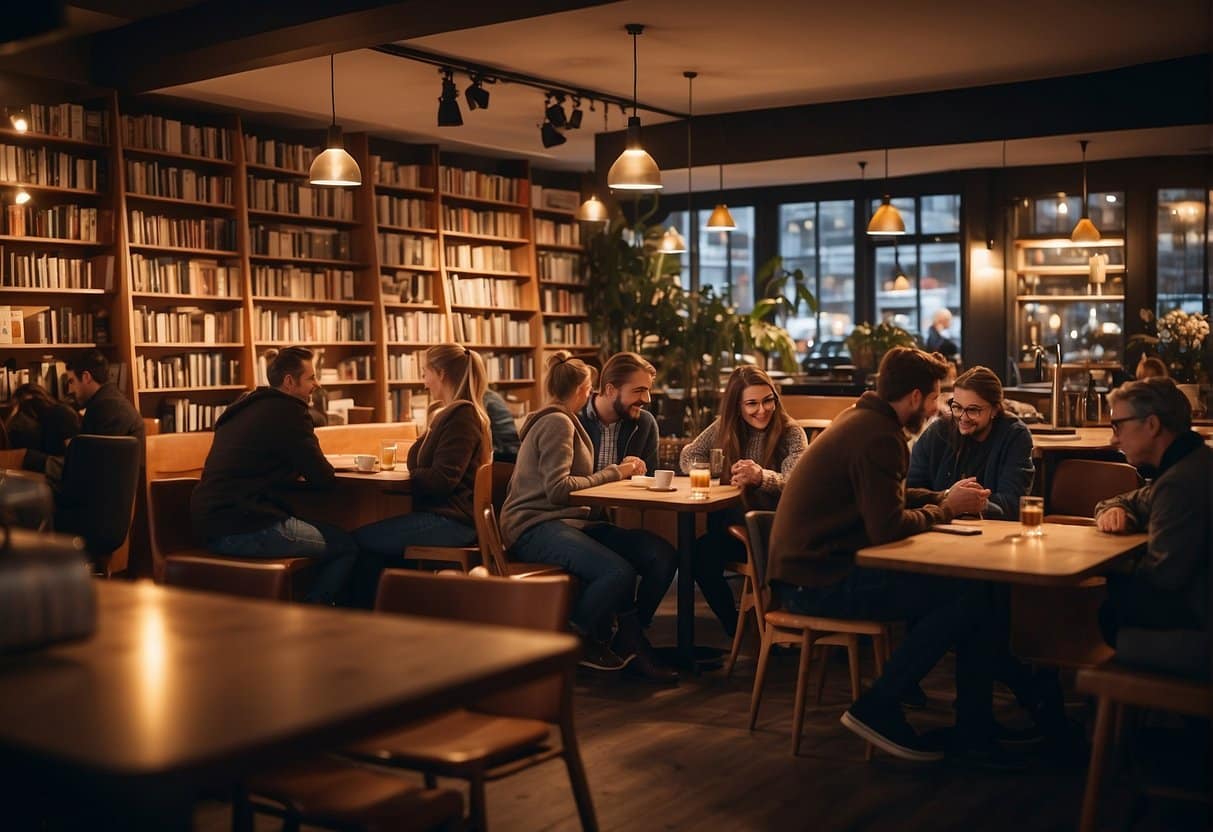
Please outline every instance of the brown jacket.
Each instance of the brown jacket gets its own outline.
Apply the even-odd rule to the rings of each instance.
[[[910,457],[903,431],[893,408],[873,392],[867,392],[812,442],[788,477],[776,514],[769,547],[768,579],[804,586],[827,585],[841,580],[853,565],[855,551],[863,547],[898,540],[928,529],[934,523],[951,521],[951,511],[937,504],[941,493],[904,487]]]
[[[454,401],[437,412],[427,433],[410,448],[407,459],[414,512],[431,512],[474,527],[473,498],[476,473],[485,456],[485,429],[474,406],[469,401]]]

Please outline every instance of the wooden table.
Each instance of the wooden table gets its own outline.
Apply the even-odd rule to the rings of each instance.
[[[1033,456],[1040,459],[1046,452],[1057,451],[1078,451],[1111,450],[1112,431],[1110,427],[1075,427],[1076,436],[1052,436],[1040,434],[1033,434]]]
[[[329,522],[349,531],[369,523],[412,511],[410,473],[399,465],[395,470],[364,473],[353,471],[337,471],[335,489],[322,491],[300,490],[284,495],[297,515],[305,519]]]
[[[1073,586],[1086,578],[1106,571],[1111,564],[1145,547],[1147,534],[1112,535],[1101,532],[1092,526],[1076,526],[1046,523],[1044,538],[1027,538],[1020,535],[1019,523],[991,520],[964,522],[982,528],[982,534],[968,537],[928,532],[890,543],[861,549],[856,555],[855,564],[865,567],[914,572],[950,577],[1042,586]]]
[[[705,500],[692,500],[689,478],[676,477],[673,482],[675,490],[671,492],[658,492],[632,485],[626,481],[608,483],[570,493],[570,504],[604,508],[621,507],[643,510],[658,510],[675,512],[678,518],[677,535],[679,562],[677,585],[677,648],[680,665],[689,669],[694,669],[694,595],[693,554],[696,515],[734,506],[740,502],[741,492],[736,486],[714,484],[710,487],[709,498]]]
[[[0,657],[0,762],[4,764],[5,813],[37,805],[39,798],[106,828],[188,829],[198,791],[232,784],[247,773],[330,748],[523,682],[571,669],[579,646],[571,636],[289,604],[278,604],[115,581],[98,582],[99,628],[90,640],[23,655]]]

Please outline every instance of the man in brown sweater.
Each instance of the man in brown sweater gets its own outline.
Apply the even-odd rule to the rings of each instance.
[[[842,716],[843,725],[888,753],[908,760],[931,761],[944,756],[938,745],[920,738],[905,720],[898,701],[902,692],[923,677],[951,647],[957,650],[958,725],[954,744],[962,753],[993,757],[990,661],[997,630],[987,585],[854,567],[854,552],[863,547],[902,539],[980,507],[988,493],[969,478],[942,492],[905,488],[909,457],[904,431],[916,432],[935,409],[948,364],[941,357],[910,348],[893,348],[881,361],[876,392],[867,392],[811,444],[789,476],[775,518],[769,549],[769,579],[779,607],[795,613],[853,619],[918,620],[886,665],[882,677]]]

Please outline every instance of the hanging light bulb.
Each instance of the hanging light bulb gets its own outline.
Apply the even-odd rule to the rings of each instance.
[[[330,84],[332,121],[329,127],[326,142],[326,149],[313,160],[309,170],[309,184],[324,187],[349,187],[360,186],[362,182],[360,168],[352,156],[345,150],[341,127],[336,123],[335,112],[335,91],[334,56],[330,54]]]
[[[722,197],[721,202],[717,203],[714,209],[705,225],[708,229],[726,232],[736,230],[736,223]],[[719,164],[719,192],[723,198],[723,164]]]
[[[607,182],[610,189],[643,192],[651,192],[662,189],[661,173],[655,161],[642,147],[640,141],[640,121],[637,114],[638,83],[637,37],[643,32],[644,26],[640,24],[627,24],[626,29],[633,38],[634,57],[633,62],[633,114],[628,120],[627,146],[608,171]]]
[[[867,235],[878,236],[905,235],[906,230],[904,221],[899,211],[891,204],[891,200],[888,190],[888,148],[885,148],[885,193],[882,199],[882,203],[872,217],[867,228]]]
[[[1080,218],[1071,233],[1071,241],[1077,243],[1089,243],[1098,242],[1101,238],[1101,234],[1089,217],[1087,180],[1085,159],[1088,140],[1079,140],[1082,156],[1082,213]]]
[[[684,239],[676,227],[670,226],[663,235],[658,247],[658,251],[663,254],[680,254],[686,252],[686,244]]]

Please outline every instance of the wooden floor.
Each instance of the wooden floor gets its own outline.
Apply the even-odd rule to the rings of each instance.
[[[925,766],[906,763],[878,754],[869,764],[863,761],[863,744],[837,722],[850,696],[846,668],[841,653],[831,665],[822,708],[809,712],[799,758],[791,755],[791,711],[796,655],[774,657],[757,731],[747,732],[747,719],[757,638],[729,681],[718,670],[663,688],[621,675],[580,671],[576,702],[579,736],[601,829],[631,832],[654,830],[905,830],[1071,830],[1076,827],[1086,767],[1042,762],[1021,775],[970,771],[943,764]],[[489,822],[495,832],[579,829],[563,764],[555,761],[488,786]],[[931,702],[926,710],[909,714],[919,729],[952,724],[952,665],[947,658],[923,682]],[[1204,822],[1193,822],[1190,808],[1177,817],[1164,808],[1148,815],[1135,829],[1207,828]],[[207,804],[199,807],[197,829],[207,832],[230,829],[227,805]],[[702,604],[697,626],[700,644],[726,645],[722,631]],[[654,625],[653,642],[672,643],[674,628],[673,606],[668,598]],[[996,693],[999,716],[1009,723],[1023,718],[1009,696]],[[1112,785],[1106,828],[1121,828],[1115,815],[1124,812]],[[257,831],[280,828],[263,817]],[[865,656],[864,679],[871,678],[870,656]]]

